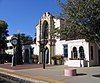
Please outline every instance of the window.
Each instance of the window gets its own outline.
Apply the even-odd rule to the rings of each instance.
[[[48,39],[48,22],[46,21],[44,21],[43,26],[43,37],[44,39]]]
[[[92,45],[90,49],[91,53],[91,60],[93,60],[93,47]]]
[[[84,49],[81,45],[79,48],[80,59],[84,59],[85,58],[84,53]]]
[[[63,45],[63,47],[64,57],[68,58],[68,45],[66,44],[67,45]]]
[[[76,59],[77,57],[77,48],[75,47],[73,47],[73,58]]]

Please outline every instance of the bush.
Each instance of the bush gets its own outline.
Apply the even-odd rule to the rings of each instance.
[[[52,56],[51,59],[52,60],[54,61],[54,64],[62,64],[63,60],[64,59],[62,55],[54,55],[56,56]]]
[[[33,63],[38,63],[38,55],[32,55]]]
[[[38,55],[32,55],[33,60],[34,59],[38,59]]]
[[[56,60],[56,56],[52,56],[51,58],[52,60]]]
[[[12,62],[12,56],[14,55],[6,54],[0,54],[0,63],[4,63],[5,61],[8,62]]]
[[[59,55],[56,55],[56,59],[59,60],[63,60],[63,56]]]

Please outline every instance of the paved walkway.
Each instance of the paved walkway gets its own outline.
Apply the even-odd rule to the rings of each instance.
[[[3,64],[0,64],[0,67],[3,68],[13,70],[17,70],[30,69],[38,68],[42,68],[43,65],[41,64],[29,64],[17,65],[12,67],[11,64],[12,63],[7,63]],[[46,65],[46,67],[55,66],[53,65]]]
[[[77,70],[77,76],[68,77],[64,76],[64,69],[69,67],[63,66],[55,66],[51,67],[47,67],[45,70],[40,68],[36,69],[22,70],[23,71],[19,70],[15,72],[29,74],[35,77],[44,77],[45,79],[48,78],[61,81],[61,82],[68,83],[100,83],[100,71],[100,67],[93,67],[87,68],[89,67],[85,68],[76,68]],[[94,77],[91,75],[98,75],[99,77]]]
[[[50,66],[46,66],[46,69],[43,69],[41,64],[41,66],[39,65],[37,65],[37,68],[36,65],[32,64],[32,66],[34,65],[35,67],[31,68],[27,68],[31,66],[27,65],[26,64],[25,68],[19,69],[21,68],[17,69],[15,69],[19,67],[18,66],[14,69],[11,70],[14,70],[12,71],[23,76],[24,75],[28,76],[27,77],[36,79],[41,80],[48,81],[52,83],[100,83],[100,66],[94,67],[77,68],[76,67],[77,71],[77,76],[73,76],[69,77],[68,76],[64,76],[64,69],[70,68],[64,65]],[[4,68],[3,65],[2,67]],[[45,82],[40,82],[43,83]],[[40,83],[39,81],[38,83]],[[39,66],[41,67],[38,67]]]

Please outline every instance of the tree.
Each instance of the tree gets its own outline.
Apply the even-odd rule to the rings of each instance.
[[[27,35],[26,35],[23,33],[20,34],[20,39],[22,44],[28,44],[26,43],[30,44],[33,43],[33,40],[31,36]],[[18,37],[18,34],[14,34],[15,37]]]
[[[58,2],[60,6],[62,11],[61,14],[61,18],[62,16],[65,21],[65,26],[66,26],[65,28],[61,28],[59,32],[60,32],[61,36],[62,34],[65,39],[66,37],[66,40],[71,39],[75,39],[84,38],[88,41],[96,42],[96,43],[100,42],[100,0],[65,0],[65,3],[61,2],[61,0],[58,0]]]
[[[23,64],[22,51],[22,45],[20,37],[20,34],[17,35],[18,41],[17,39],[18,42],[16,47],[16,51],[15,55],[16,59],[16,64],[19,64],[17,65],[22,64]]]
[[[5,21],[1,20],[0,21],[0,53],[3,52],[4,54],[4,50],[8,47],[7,46],[6,36],[8,36],[8,30],[7,29],[8,25]]]
[[[19,34],[14,34],[14,36],[18,38],[18,43],[16,47],[16,51],[15,55],[16,57],[16,64],[18,65],[23,64],[23,62],[22,59],[23,61],[22,54],[22,44],[29,44],[33,43],[32,37],[28,36],[26,36],[26,35],[22,33],[23,34],[17,33]]]

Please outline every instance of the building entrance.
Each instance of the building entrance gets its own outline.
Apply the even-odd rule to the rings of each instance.
[[[46,46],[45,53],[45,63],[48,64],[49,62],[49,50]]]
[[[24,58],[24,63],[29,63],[29,50],[27,49],[25,49]]]

